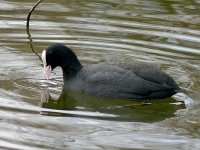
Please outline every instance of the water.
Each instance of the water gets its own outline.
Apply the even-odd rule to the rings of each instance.
[[[2,0],[0,4],[0,97],[0,149],[7,149],[76,149],[159,149],[196,150],[200,149],[200,110],[200,75],[200,43],[200,4],[200,0],[182,1],[174,0],[170,1],[154,0],[150,1],[144,0],[86,0],[82,1],[68,0],[61,0],[57,2],[51,0],[45,1],[39,5],[31,16],[30,29],[31,36],[29,39],[26,30],[26,21],[27,13],[33,5],[33,1],[7,0]],[[145,62],[153,62],[161,65],[161,68],[171,75],[179,85],[188,91],[186,96],[171,98],[155,101],[148,105],[141,105],[141,102],[134,102],[130,100],[117,100],[98,98],[69,91],[62,91],[62,74],[59,68],[54,71],[50,81],[44,81],[42,74],[42,63],[39,56],[43,50],[53,43],[64,43],[73,49],[83,64],[90,64],[107,61],[130,61],[135,60]],[[183,99],[187,101],[187,109],[184,104]],[[178,103],[175,99],[182,100]]]

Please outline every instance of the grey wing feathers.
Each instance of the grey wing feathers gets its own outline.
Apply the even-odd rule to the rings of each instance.
[[[112,65],[105,64],[105,66],[101,64],[100,66],[96,65],[96,70],[88,68],[88,72],[86,76],[87,85],[85,87],[85,91],[88,92],[93,92],[92,94],[108,96],[115,97],[125,97],[130,98],[132,97],[137,98],[141,98],[145,96],[147,96],[153,92],[158,91],[162,91],[169,90],[167,89],[170,87],[161,85],[155,82],[152,81],[155,80],[147,77],[150,75],[146,76],[143,74],[147,72],[141,72],[135,71],[138,73],[137,74],[132,71],[133,67],[138,68],[130,65],[128,69],[127,66],[123,68],[122,66]],[[141,71],[143,70],[142,68]]]
[[[170,76],[161,70],[159,66],[151,63],[148,64],[139,62],[130,63],[124,62],[116,63],[113,62],[112,64],[126,69],[131,71],[138,76],[143,79],[147,81],[162,85],[163,86],[170,88],[177,88],[178,86]]]

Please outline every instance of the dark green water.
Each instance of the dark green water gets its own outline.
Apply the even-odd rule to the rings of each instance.
[[[30,28],[31,38],[28,38],[26,30],[26,20],[27,14],[36,1],[8,0],[1,0],[0,5],[0,149],[23,149],[28,150],[59,149],[101,149],[140,149],[167,150],[171,149],[182,150],[196,150],[200,149],[200,82],[200,0],[165,0],[97,0],[61,0],[57,1],[46,0],[36,8],[31,17]],[[54,71],[49,82],[43,79],[42,70],[42,63],[39,58],[43,50],[53,43],[62,43],[73,49],[83,64],[90,64],[107,61],[131,61],[152,62],[157,64],[175,79],[179,85],[188,91],[187,95],[193,100],[193,104],[186,108],[183,102],[179,103],[174,98],[170,98],[156,101],[149,105],[142,105],[139,101],[104,99],[76,93],[69,91],[62,92],[62,71],[58,68]],[[183,96],[180,100],[186,100]]]

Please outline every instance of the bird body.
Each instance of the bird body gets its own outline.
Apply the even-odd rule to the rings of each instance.
[[[177,93],[183,91],[170,76],[160,69],[157,65],[147,63],[135,62],[108,62],[96,64],[93,64],[82,66],[78,59],[72,50],[60,44],[55,45],[51,46],[43,52],[43,62],[47,61],[46,62],[45,67],[49,66],[53,69],[59,65],[63,71],[64,87],[75,91],[89,94],[99,96],[113,98],[136,99],[159,99],[169,97]]]

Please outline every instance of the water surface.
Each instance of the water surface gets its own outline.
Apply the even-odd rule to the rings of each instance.
[[[61,0],[57,2],[51,0],[45,1],[38,6],[31,16],[30,28],[31,38],[26,33],[26,20],[27,14],[34,4],[33,1],[7,0],[2,0],[0,4],[0,102],[0,148],[5,149],[90,149],[170,149],[185,150],[192,149],[196,150],[200,149],[200,110],[200,49],[200,0],[194,0],[170,0],[165,1],[159,0],[92,0],[77,1],[73,0]],[[108,61],[131,61],[152,62],[157,64],[174,78],[181,87],[187,90],[187,97],[178,98],[183,100],[189,97],[193,100],[193,104],[186,108],[183,102],[178,102],[174,98],[170,98],[156,101],[149,105],[141,105],[141,102],[128,100],[118,100],[99,98],[67,91],[62,91],[62,71],[58,68],[54,70],[50,81],[44,80],[42,74],[42,63],[39,56],[43,50],[53,43],[61,43],[67,45],[74,50],[80,60],[84,64],[90,64]]]

